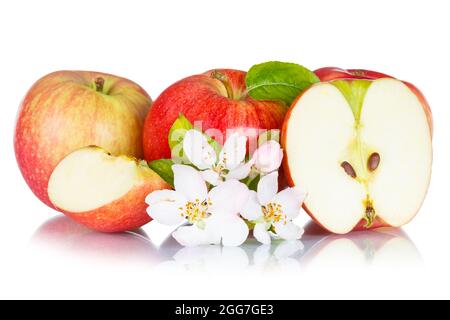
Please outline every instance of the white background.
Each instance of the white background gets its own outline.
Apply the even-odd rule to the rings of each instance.
[[[0,298],[450,298],[449,197],[450,163],[449,49],[448,34],[450,28],[449,9],[446,1],[263,1],[110,1],[2,1],[0,5],[0,165]],[[424,92],[432,108],[435,122],[433,176],[428,196],[417,218],[402,229],[406,235],[387,236],[371,232],[354,234],[342,237],[307,235],[303,241],[305,249],[274,247],[269,254],[253,243],[234,249],[183,250],[164,238],[163,233],[149,225],[145,230],[150,238],[131,234],[111,236],[85,232],[58,215],[37,200],[25,184],[15,162],[12,140],[16,112],[23,95],[38,78],[52,71],[63,69],[97,70],[120,75],[138,82],[155,98],[166,87],[178,79],[213,68],[226,67],[246,70],[253,64],[269,60],[294,61],[313,69],[330,65],[348,68],[366,68],[388,73],[416,84]],[[300,224],[309,221],[304,212]]]

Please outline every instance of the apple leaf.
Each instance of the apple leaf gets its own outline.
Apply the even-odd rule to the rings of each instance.
[[[158,159],[160,160],[155,160],[148,163],[148,166],[159,175],[162,179],[168,183],[173,187],[174,185],[174,176],[172,168],[172,165],[174,165],[174,162],[170,159]]]
[[[268,100],[281,101],[289,105],[304,90],[313,84],[320,81],[318,77],[313,72],[302,66],[294,63],[273,61],[255,65],[251,67],[246,76],[246,81],[247,91],[250,96],[257,100]]]
[[[184,115],[180,114],[176,121],[173,123],[171,128],[170,129],[168,139],[169,145],[171,149],[174,149],[174,147],[182,142],[185,134],[188,130],[193,129],[193,125],[190,122]]]
[[[247,180],[247,185],[250,190],[257,191],[257,187],[261,177],[262,176],[258,175],[257,176],[253,178],[249,178],[248,182]]]

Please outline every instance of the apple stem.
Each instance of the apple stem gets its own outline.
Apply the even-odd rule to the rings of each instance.
[[[216,70],[214,70],[211,75],[212,77],[213,78],[218,80],[221,81],[225,88],[227,92],[228,97],[232,99],[234,99],[235,98],[233,92],[233,90],[227,76],[224,74]]]
[[[96,91],[99,92],[103,92],[104,85],[105,81],[104,78],[100,77],[98,77],[95,79],[95,83]]]

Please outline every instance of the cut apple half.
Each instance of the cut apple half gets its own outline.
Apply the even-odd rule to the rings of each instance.
[[[285,152],[284,167],[289,184],[299,186],[307,191],[308,195],[304,203],[305,210],[322,226],[331,232],[343,234],[355,229],[404,225],[416,215],[424,199],[430,181],[432,160],[431,126],[428,106],[423,105],[423,100],[403,82],[395,79],[382,78],[375,80],[340,80],[314,85],[303,93],[293,104],[286,117],[283,128],[282,141]]]
[[[170,188],[158,175],[149,168],[145,161],[141,161],[124,156],[112,156],[99,147],[91,146],[74,151],[63,159],[54,170],[49,180],[48,189],[49,198],[54,205],[68,216],[80,223],[94,230],[105,232],[118,232],[136,229],[149,222],[150,218],[146,212],[145,197],[154,190]]]

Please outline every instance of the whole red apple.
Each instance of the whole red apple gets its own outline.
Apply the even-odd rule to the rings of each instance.
[[[246,72],[228,69],[219,69],[206,72],[205,74],[194,75],[179,81],[167,88],[155,101],[145,120],[143,136],[144,156],[147,161],[163,158],[170,158],[171,154],[168,142],[168,136],[170,128],[179,115],[183,114],[190,122],[201,122],[202,130],[216,129],[222,136],[222,140],[226,135],[227,129],[244,129],[250,139],[258,134],[257,129],[280,129],[287,109],[284,104],[270,101],[257,101],[247,95],[245,81]]]
[[[59,71],[47,75],[36,82],[27,93],[19,109],[14,137],[15,153],[19,167],[25,180],[36,196],[49,206],[54,208],[49,199],[47,192],[47,187],[50,175],[58,163],[69,153],[79,148],[90,145],[98,145],[114,155],[119,155],[123,154],[140,158],[143,156],[142,147],[142,129],[145,117],[151,104],[151,100],[148,94],[137,84],[129,80],[113,75],[96,72],[74,71]]]

